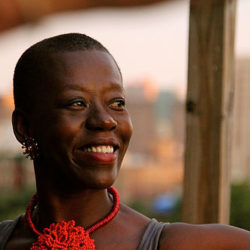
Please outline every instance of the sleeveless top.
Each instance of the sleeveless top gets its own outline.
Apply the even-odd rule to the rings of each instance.
[[[164,227],[166,223],[158,222],[157,220],[153,219],[147,224],[147,225],[141,240],[136,250],[156,250],[158,249],[159,241],[162,230]],[[4,250],[5,247],[21,217],[20,215],[17,219],[4,221],[0,223],[0,250]]]

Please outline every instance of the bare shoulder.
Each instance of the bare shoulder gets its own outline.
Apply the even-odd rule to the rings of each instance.
[[[214,250],[218,249],[223,250],[233,250],[249,249],[250,243],[250,232],[236,227],[226,225],[216,224],[210,224],[198,225],[182,223],[173,223],[171,224],[167,224],[164,229],[161,236],[160,247],[161,250],[175,250],[179,249],[192,250],[201,250],[199,249],[208,250]]]
[[[150,219],[142,214],[127,206],[123,204],[121,204],[119,212],[119,216],[121,223],[122,221],[126,222],[126,225],[129,226],[133,227],[136,230],[140,229],[144,229],[147,224],[149,223]]]
[[[130,208],[125,205],[121,204],[120,209],[118,213],[114,219],[104,227],[95,232],[95,237],[96,243],[100,242],[100,238],[102,240],[100,244],[100,249],[127,249],[129,250],[136,249],[140,242],[143,234],[145,230],[146,226],[150,220],[150,219]],[[96,245],[98,250],[98,245]]]

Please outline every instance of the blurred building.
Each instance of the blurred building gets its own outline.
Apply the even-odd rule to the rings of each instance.
[[[236,61],[235,80],[234,108],[233,113],[232,152],[232,177],[233,181],[236,181],[246,179],[250,179],[250,116],[249,112],[250,108],[250,58],[241,58]]]
[[[10,117],[10,106],[8,105],[8,101],[9,97],[4,96],[0,96],[0,122],[2,122]]]
[[[34,175],[32,166],[30,161],[26,160],[22,155],[21,145],[17,141],[14,135],[12,127],[11,119],[12,113],[14,106],[12,92],[11,90],[8,95],[0,97],[0,189],[4,187],[10,187],[18,189],[27,184],[34,183]]]
[[[133,133],[130,144],[129,148],[129,152],[131,152],[135,161],[139,161],[144,159],[152,157],[152,153],[153,147],[155,143],[156,137],[156,124],[154,104],[158,94],[153,85],[152,85],[147,82],[144,82],[131,86],[126,89],[127,95],[127,107],[129,111],[133,125]]]
[[[2,151],[3,153],[4,151],[5,156],[14,154],[14,155],[18,153],[19,144],[18,144],[16,139],[15,139],[12,127],[11,119],[13,108],[14,110],[14,104],[12,94],[12,92],[9,92],[9,94],[5,96],[0,97],[0,155]]]
[[[132,85],[127,88],[127,106],[133,123],[134,131],[129,148],[129,152],[133,159],[134,165],[138,164],[139,165],[145,160],[148,164],[151,160],[154,163],[172,158],[180,157],[180,152],[182,152],[184,137],[184,106],[183,101],[177,99],[174,93],[169,91],[160,91],[155,88],[155,84],[153,82],[145,81]]]
[[[160,91],[156,89],[155,84],[151,81],[146,80],[130,85],[126,88],[127,96],[127,106],[133,123],[134,131],[126,157],[118,179],[116,185],[121,195],[122,200],[129,203],[131,200],[144,199],[150,200],[157,195],[170,191],[181,185],[183,178],[183,151],[184,131],[177,131],[180,129],[184,130],[184,102],[178,99],[174,93],[169,91]]]

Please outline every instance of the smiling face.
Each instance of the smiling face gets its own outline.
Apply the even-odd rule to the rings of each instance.
[[[66,181],[72,185],[79,184],[85,187],[103,188],[112,185],[117,176],[119,169],[130,139],[132,131],[132,125],[125,104],[125,99],[121,76],[117,66],[113,59],[108,53],[98,50],[89,50],[85,51],[62,52],[51,55],[45,62],[47,69],[42,78],[46,79],[46,83],[40,84],[37,88],[37,95],[33,110],[31,130],[34,137],[38,140],[41,152],[41,156],[37,163],[38,167],[38,171],[46,172],[46,176],[53,178],[55,182],[57,181],[62,182]]]

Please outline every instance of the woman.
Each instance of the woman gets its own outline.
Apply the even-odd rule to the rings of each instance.
[[[32,46],[22,55],[17,64],[14,76],[14,88],[15,110],[13,114],[13,126],[15,135],[18,141],[23,144],[25,154],[33,160],[36,179],[37,193],[29,205],[25,215],[22,215],[14,221],[6,221],[0,224],[0,249],[132,249],[250,249],[250,232],[232,227],[220,225],[190,225],[182,223],[165,224],[154,221],[119,203],[119,195],[111,186],[116,179],[132,133],[132,125],[125,104],[125,99],[120,69],[111,54],[97,41],[87,36],[80,34],[65,34],[44,40]]]

